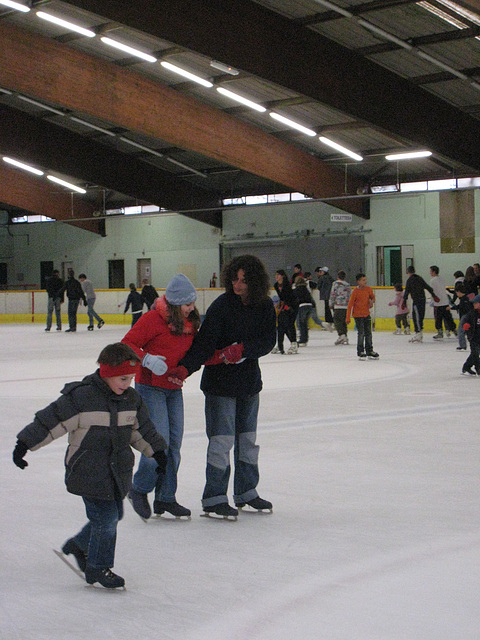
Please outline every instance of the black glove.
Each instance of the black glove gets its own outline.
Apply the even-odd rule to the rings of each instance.
[[[165,452],[166,451],[161,450],[154,453],[152,457],[154,458],[158,465],[157,469],[156,467],[156,472],[159,474],[165,474],[166,470],[167,462],[167,456]]]
[[[28,462],[23,459],[27,452],[29,448],[22,442],[18,440],[13,452],[13,461],[15,465],[22,469],[28,466]]]

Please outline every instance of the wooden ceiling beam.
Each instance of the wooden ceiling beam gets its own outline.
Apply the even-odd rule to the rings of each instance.
[[[58,105],[72,111],[98,117],[104,121],[196,152],[264,178],[283,184],[290,190],[305,193],[317,198],[335,197],[343,194],[352,196],[360,185],[355,181],[348,181],[346,192],[343,172],[333,169],[317,158],[290,144],[281,141],[253,126],[137,73],[91,56],[68,46],[6,23],[0,25],[0,86]],[[342,205],[351,212],[362,215],[360,203],[347,200]]]

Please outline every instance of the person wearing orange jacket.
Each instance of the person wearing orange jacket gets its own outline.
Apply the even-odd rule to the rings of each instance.
[[[367,278],[364,273],[359,273],[356,277],[357,286],[353,291],[350,297],[347,310],[346,322],[348,326],[352,316],[355,319],[357,328],[357,356],[362,360],[379,358],[379,354],[373,350],[373,346],[370,311],[375,301],[375,296],[372,288],[367,285]]]

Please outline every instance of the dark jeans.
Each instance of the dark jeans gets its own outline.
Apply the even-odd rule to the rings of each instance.
[[[357,356],[364,352],[369,353],[373,352],[373,347],[371,325],[371,317],[370,315],[366,317],[356,317],[355,320],[357,328]]]
[[[396,314],[395,317],[395,323],[397,328],[401,330],[402,324],[405,329],[409,328],[408,313],[403,313],[405,314]]]
[[[283,352],[284,348],[284,336],[287,335],[287,337],[291,343],[296,342],[296,331],[295,327],[296,311],[292,309],[283,310],[278,314],[277,325],[277,335],[278,349]]]
[[[339,308],[341,309],[334,309],[333,313],[334,321],[335,328],[339,336],[347,335],[347,328],[346,319],[347,309]]]
[[[412,308],[412,321],[413,319],[415,333],[420,333],[423,329],[423,322],[425,314],[425,310],[426,298],[424,297],[413,301]]]
[[[445,326],[445,331],[456,331],[456,325],[454,321],[451,313],[446,306],[438,306],[434,308],[435,322],[435,327],[438,332],[442,332],[443,329],[442,322]]]
[[[329,299],[325,299],[327,300],[324,300],[325,310],[325,322],[328,323],[333,323],[334,321],[332,314],[332,312],[329,305]]]
[[[80,299],[68,299],[68,314],[69,328],[72,330],[76,330],[77,324],[77,312],[80,301]]]
[[[100,500],[83,497],[87,516],[89,521],[84,527],[74,538],[79,547],[87,554],[87,565],[96,568],[112,568],[114,565],[117,525],[123,516],[123,500],[118,496],[113,500]]]
[[[308,327],[308,320],[313,311],[311,303],[306,305],[300,306],[298,311],[297,318],[297,324],[299,331],[299,342],[304,344],[308,343],[309,332]]]
[[[478,373],[480,373],[480,344],[470,341],[470,354],[464,364],[464,368],[469,368],[473,366]]]
[[[49,297],[47,307],[47,314],[46,329],[50,330],[52,323],[52,316],[54,310],[56,319],[57,329],[61,329],[62,324],[61,319],[61,298],[53,298]]]

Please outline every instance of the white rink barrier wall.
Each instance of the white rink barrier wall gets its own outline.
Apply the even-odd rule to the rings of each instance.
[[[36,323],[45,324],[47,308],[47,293],[43,290],[34,290],[30,291],[0,291],[0,323]],[[110,289],[108,290],[96,290],[96,297],[95,310],[107,323],[130,325],[131,321],[131,310],[123,314],[129,290],[123,289]],[[375,330],[395,330],[394,318],[395,307],[387,305],[395,298],[395,290],[391,287],[373,287],[377,301],[371,312]],[[213,300],[224,291],[220,288],[210,288],[208,289],[197,289],[197,298],[196,305],[202,317]],[[429,304],[430,300],[427,296],[427,302],[425,320],[425,330],[434,332],[433,309]],[[88,324],[88,317],[82,302],[79,307],[77,319],[79,324]],[[319,317],[324,318],[324,303],[319,301],[318,292],[313,291]],[[62,306],[62,324],[68,324],[67,313],[67,301]],[[160,297],[165,293],[165,289],[156,289]],[[454,319],[458,320],[458,314],[454,312]],[[312,321],[311,328],[317,328]],[[408,305],[411,311],[411,298]],[[273,288],[270,295],[275,295]]]

